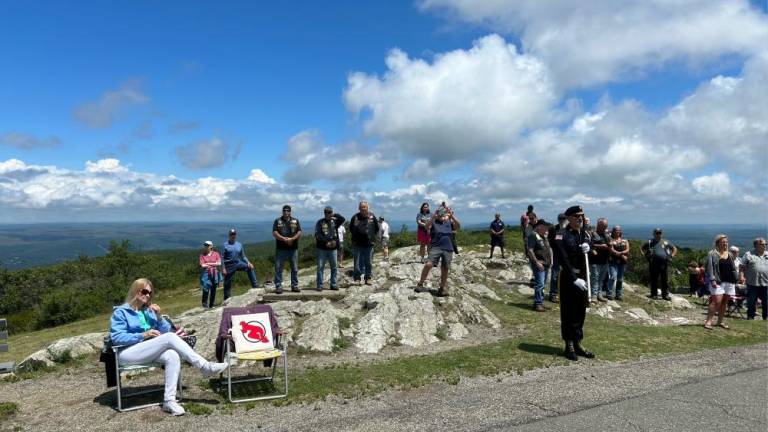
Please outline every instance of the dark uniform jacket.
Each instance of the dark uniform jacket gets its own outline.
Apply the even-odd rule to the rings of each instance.
[[[561,268],[560,279],[560,286],[562,290],[578,290],[572,283],[579,278],[586,281],[586,267],[585,258],[580,245],[586,241],[587,237],[583,231],[573,230],[570,226],[566,226],[555,233],[551,246],[554,255]]]

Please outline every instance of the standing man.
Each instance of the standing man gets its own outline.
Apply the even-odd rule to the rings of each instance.
[[[577,356],[589,358],[595,358],[594,354],[582,348],[583,328],[588,301],[586,277],[586,255],[590,250],[583,227],[583,212],[582,207],[577,205],[568,208],[565,212],[568,223],[566,227],[559,230],[555,235],[552,249],[560,265],[560,272],[558,279],[560,297],[561,335],[565,343],[564,356],[573,361],[578,360]]]
[[[546,311],[543,305],[544,295],[544,287],[546,283],[547,274],[552,264],[552,252],[547,237],[548,225],[542,218],[535,223],[534,230],[529,236],[527,240],[526,250],[533,274],[534,278],[534,299],[533,310],[539,312]]]
[[[273,236],[276,240],[275,269],[275,280],[276,294],[282,294],[282,284],[284,263],[287,259],[290,263],[291,281],[291,291],[296,292],[300,292],[298,278],[298,241],[302,234],[299,221],[291,216],[291,207],[285,204],[282,209],[282,215],[273,222]]]
[[[597,222],[597,226],[591,237],[591,253],[589,258],[590,264],[591,288],[591,303],[598,301],[604,302],[607,301],[603,293],[603,286],[608,282],[608,261],[610,254],[610,240],[607,232],[608,222],[606,218],[599,218]]]
[[[373,213],[369,212],[369,204],[365,201],[359,202],[359,212],[354,215],[350,220],[349,229],[352,238],[353,256],[354,264],[353,279],[357,284],[363,275],[366,285],[371,285],[372,271],[372,258],[374,242],[379,231],[379,225],[378,220]]]
[[[330,290],[338,290],[337,283],[337,252],[339,241],[338,227],[343,225],[345,218],[338,214],[334,214],[332,207],[328,206],[324,210],[324,217],[316,222],[315,229],[315,233],[317,257],[317,263],[316,286],[317,291],[322,291],[324,276],[324,271],[325,263],[328,262],[331,271],[330,282]]]
[[[388,249],[390,236],[389,232],[390,228],[389,224],[385,220],[383,216],[379,218],[379,228],[380,226],[379,235],[379,241],[382,249],[384,260],[388,262]]]
[[[242,244],[236,240],[237,235],[236,228],[229,229],[228,240],[223,244],[221,252],[222,260],[223,264],[222,268],[222,272],[224,276],[224,300],[229,299],[231,291],[232,279],[236,271],[245,271],[253,289],[258,288],[257,278],[254,271],[254,267],[247,258]]]
[[[549,300],[554,303],[559,303],[558,294],[558,276],[560,268],[556,255],[553,252],[552,257],[553,261],[550,276],[550,283]],[[564,213],[560,213],[557,218],[558,222],[557,225],[550,226],[548,233],[548,240],[551,246],[553,244],[555,236],[558,230],[565,228],[567,225],[567,220]]]
[[[756,315],[756,305],[758,297],[761,301],[762,305],[762,319],[765,321],[768,317],[768,276],[768,251],[766,251],[766,238],[759,237],[753,240],[754,249],[745,253],[742,260],[741,279],[745,279],[747,287],[747,319],[754,320]]]
[[[662,238],[662,228],[656,228],[653,233],[653,238],[648,240],[640,249],[649,262],[650,286],[651,292],[649,297],[652,299],[657,299],[658,295],[659,279],[661,284],[662,298],[665,300],[671,301],[669,294],[668,276],[667,273],[668,263],[677,253],[677,248],[670,242]]]
[[[431,246],[429,250],[429,257],[422,270],[420,279],[415,290],[417,292],[424,292],[424,283],[431,269],[439,264],[441,269],[440,285],[436,295],[439,297],[445,297],[449,295],[447,289],[447,279],[454,249],[454,245],[451,237],[453,232],[460,229],[460,223],[450,208],[443,206],[434,213],[427,223],[427,227],[430,233]]]
[[[497,245],[501,250],[502,258],[505,259],[505,252],[504,248],[505,246],[504,237],[505,225],[503,221],[501,220],[499,212],[495,212],[495,219],[491,222],[490,226],[490,230],[491,242],[489,259],[492,259],[494,250]]]

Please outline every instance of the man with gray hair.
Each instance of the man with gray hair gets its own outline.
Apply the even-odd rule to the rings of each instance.
[[[753,242],[754,249],[745,253],[741,262],[741,273],[740,278],[745,280],[747,287],[747,319],[754,319],[756,315],[756,303],[758,298],[762,301],[762,320],[768,319],[768,305],[766,305],[768,298],[768,251],[766,251],[766,238],[758,237]]]
[[[591,297],[590,302],[594,304],[597,300],[602,301],[607,301],[603,294],[603,287],[608,279],[608,261],[610,254],[610,240],[607,233],[608,222],[606,218],[599,218],[597,222],[597,226],[591,237],[591,249],[589,257],[591,282]]]
[[[372,261],[373,247],[380,228],[378,220],[374,214],[370,212],[368,202],[362,200],[359,204],[359,212],[352,216],[349,225],[349,229],[352,240],[354,266],[353,277],[355,283],[359,283],[363,276],[366,285],[371,285],[372,271]]]

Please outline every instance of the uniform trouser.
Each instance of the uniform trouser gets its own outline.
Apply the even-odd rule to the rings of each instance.
[[[283,270],[285,261],[289,262],[290,266],[291,288],[297,288],[299,284],[298,277],[298,249],[287,250],[277,249],[275,259],[275,288],[282,288],[283,274]]]
[[[361,275],[364,275],[364,279],[367,281],[372,278],[372,262],[373,246],[354,246],[353,249],[354,269],[353,274],[353,279],[358,282],[361,278]]]
[[[650,282],[651,296],[657,296],[658,294],[659,280],[661,286],[662,296],[667,298],[669,290],[667,272],[667,265],[666,261],[652,259],[649,266]]]
[[[240,263],[226,265],[226,269],[227,273],[224,279],[224,300],[228,299],[230,296],[232,281],[232,279],[237,271],[245,271],[248,277],[253,288],[257,288],[258,284],[256,275],[253,269],[250,269],[245,262],[238,262]]]
[[[558,261],[553,259],[553,265],[551,269],[550,276],[550,286],[549,295],[550,299],[557,297],[558,293],[558,278],[560,267]]]
[[[330,268],[330,289],[336,289],[337,285],[337,250],[325,250],[317,248],[317,260],[316,283],[317,289],[322,289],[323,285],[325,264],[328,263]]]
[[[760,298],[762,305],[762,316],[763,320],[768,319],[768,306],[766,303],[768,295],[768,286],[757,286],[747,285],[747,317],[752,320],[756,315],[756,303],[758,298]]]
[[[164,401],[175,401],[178,380],[181,366],[180,360],[184,359],[197,368],[203,368],[208,362],[198,354],[185,342],[177,335],[169,332],[148,340],[133,345],[118,353],[120,364],[144,364],[153,362],[162,363],[165,367]]]
[[[586,311],[586,301],[587,294],[574,286],[572,279],[563,274],[561,269],[558,279],[558,290],[560,294],[561,335],[563,340],[577,342],[583,340],[583,326],[585,321]]]

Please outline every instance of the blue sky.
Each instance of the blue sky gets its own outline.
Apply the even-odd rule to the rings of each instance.
[[[676,2],[583,2],[576,10],[571,2],[467,2],[456,0],[373,2],[230,2],[215,5],[204,2],[135,2],[120,4],[97,2],[47,2],[4,4],[0,15],[0,204],[0,223],[84,220],[256,220],[272,218],[286,201],[301,209],[298,214],[314,215],[327,203],[351,213],[360,199],[371,200],[373,210],[396,219],[410,218],[421,201],[449,201],[470,220],[486,220],[496,209],[513,218],[531,201],[549,216],[577,201],[597,214],[628,222],[685,222],[694,208],[702,222],[765,222],[766,178],[750,174],[766,168],[767,96],[763,79],[768,73],[766,6],[741,0],[695,1],[683,8]]]

